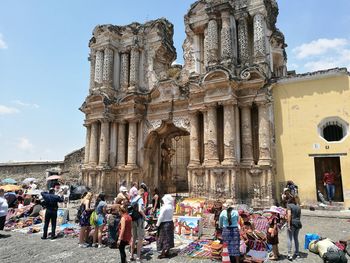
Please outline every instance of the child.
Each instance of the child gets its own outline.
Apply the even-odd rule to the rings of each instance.
[[[278,232],[277,221],[277,217],[273,216],[270,220],[270,222],[267,234],[267,240],[268,244],[272,245],[272,252],[269,257],[270,260],[278,260],[279,256],[280,256],[278,248],[278,242],[279,244],[278,237]]]

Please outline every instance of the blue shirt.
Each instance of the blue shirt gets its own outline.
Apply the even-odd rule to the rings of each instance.
[[[231,212],[231,225],[229,225],[227,214],[227,210],[223,210],[220,214],[219,219],[219,226],[220,228],[227,227],[237,227],[238,225],[238,218],[239,216],[238,211],[233,209]]]
[[[137,201],[139,207],[139,211],[142,211],[140,210],[144,211],[144,203],[142,197],[139,195],[135,196],[131,201],[131,203],[133,203]]]
[[[108,204],[104,201],[100,201],[95,210],[97,211],[95,212],[99,215],[104,215],[104,213],[103,208]]]

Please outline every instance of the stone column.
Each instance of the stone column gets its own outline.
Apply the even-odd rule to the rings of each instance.
[[[90,149],[89,159],[89,163],[92,165],[97,165],[98,159],[98,122],[94,122],[93,124],[92,122],[91,129],[90,146],[89,151]]]
[[[110,143],[110,147],[109,164],[112,169],[116,164],[117,152],[117,143],[118,131],[118,127],[116,122],[112,122],[111,125]]]
[[[125,124],[124,122],[120,122],[119,124],[118,122],[118,147],[117,162],[117,166],[124,166],[125,164],[125,153],[126,149],[125,140]]]
[[[235,156],[235,122],[234,124],[235,119],[234,108],[233,102],[229,102],[225,104],[224,105],[224,141],[223,139],[224,145],[224,159],[222,163],[224,165],[229,165],[233,166],[236,161]]]
[[[90,55],[88,60],[90,61],[90,85],[89,87],[90,91],[94,89],[95,83],[95,64],[96,60],[95,58],[96,54],[95,53],[91,51]]]
[[[208,38],[209,58],[209,62],[208,60],[209,65],[214,65],[217,63],[218,59],[218,27],[217,22],[215,17],[214,17],[210,19],[208,23]]]
[[[216,105],[211,105],[209,106],[208,107],[207,116],[208,128],[207,133],[208,133],[207,137],[208,141],[207,140],[208,152],[207,165],[215,165],[219,164],[218,152],[217,145],[217,112]]]
[[[204,33],[204,48],[203,46],[204,50],[203,52],[204,58],[203,57],[204,62],[203,60],[204,66],[204,71],[205,71],[207,66],[208,66],[209,55],[209,51],[208,36],[208,30],[209,29],[205,28]]]
[[[200,164],[199,153],[199,128],[198,117],[197,113],[191,113],[190,116],[190,161],[189,165],[191,166],[195,166]]]
[[[253,163],[253,151],[252,138],[251,111],[251,104],[244,104],[242,105],[241,106],[241,120],[242,130],[241,128],[242,136],[242,163],[252,165]]]
[[[112,49],[110,48],[105,48],[104,53],[103,73],[103,83],[110,88],[113,82],[113,75],[114,57],[114,53]]]
[[[103,51],[100,50],[96,52],[96,57],[95,72],[94,77],[95,75],[95,82],[101,84],[103,79],[103,66],[104,56]]]
[[[90,147],[91,131],[91,125],[85,125],[86,127],[86,142],[85,149],[84,160],[84,164],[88,164],[89,162]]]
[[[204,143],[203,141],[204,149],[204,163],[207,163],[208,161],[209,152],[208,143],[208,112],[205,110],[202,111],[203,117],[203,137]]]
[[[238,45],[239,57],[240,63],[244,65],[245,64],[249,62],[249,55],[248,36],[248,30],[247,15],[243,15],[238,18],[238,30],[237,28],[238,34]]]
[[[137,148],[137,123],[134,121],[130,121],[132,122],[129,122],[128,145],[128,155],[127,166],[131,167],[135,167],[136,166]]]
[[[139,51],[137,47],[133,47],[131,50],[130,59],[130,90],[133,91],[137,90],[138,83],[139,79],[139,65],[140,55]]]
[[[258,103],[259,123],[259,159],[258,164],[261,165],[269,165],[271,164],[270,143],[270,132],[269,111],[269,105],[271,104],[265,103]]]
[[[102,119],[101,124],[100,145],[100,150],[99,165],[102,166],[106,166],[108,165],[109,147],[109,127],[110,123],[107,121]]]
[[[222,18],[221,39],[221,62],[228,64],[232,62],[233,53],[232,40],[230,24],[231,24],[230,18],[230,14],[228,11],[224,11],[221,16]]]
[[[254,61],[257,63],[265,61],[266,55],[266,41],[265,37],[266,31],[266,24],[264,15],[260,13],[258,13],[254,15],[253,23],[254,27]]]
[[[129,53],[126,52],[121,54],[121,66],[120,84],[122,89],[125,90],[129,87]]]

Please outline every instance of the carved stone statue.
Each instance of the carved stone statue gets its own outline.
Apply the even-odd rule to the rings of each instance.
[[[166,180],[171,177],[172,173],[171,164],[172,158],[175,154],[175,150],[171,148],[167,142],[165,142],[161,144],[161,162],[160,166],[161,180],[165,181]]]

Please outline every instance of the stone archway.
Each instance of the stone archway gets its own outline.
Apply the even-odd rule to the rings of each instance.
[[[182,128],[175,126],[173,122],[167,122],[163,121],[160,127],[150,132],[145,142],[144,153],[144,163],[143,167],[144,175],[144,180],[152,190],[156,187],[163,193],[174,193],[180,191],[188,191],[187,168],[190,159],[189,152],[189,132]]]

